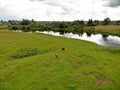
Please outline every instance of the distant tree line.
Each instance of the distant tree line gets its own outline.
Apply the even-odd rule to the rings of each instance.
[[[70,21],[72,22],[68,21],[34,21],[33,19],[31,20],[24,19],[21,21],[10,20],[7,22],[6,22],[11,30],[23,30],[21,31],[26,32],[33,31],[31,32],[40,31],[58,31],[62,33],[67,32],[80,33],[87,32],[91,33],[89,32],[94,32],[94,28],[93,28],[94,26],[103,25],[120,25],[120,21],[111,21],[109,17],[106,18],[102,21],[89,19],[88,21],[80,20]],[[1,21],[2,23],[5,21]],[[89,27],[91,28],[86,28]]]

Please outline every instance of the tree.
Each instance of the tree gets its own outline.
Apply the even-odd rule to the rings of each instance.
[[[31,21],[32,24],[35,24],[35,22],[33,18]]]
[[[100,24],[99,20],[94,20],[94,25],[96,26]]]
[[[66,23],[64,22],[59,22],[58,27],[61,28],[67,28],[68,27]]]
[[[84,21],[83,20],[79,21],[81,20],[77,20],[73,22],[75,24],[73,25],[80,26],[84,26]]]
[[[24,19],[19,23],[22,25],[28,25],[32,22],[31,21]]]
[[[111,22],[110,18],[108,17],[104,19],[103,24],[104,25],[109,25]]]
[[[89,19],[87,23],[87,26],[94,26],[94,23],[92,19]]]

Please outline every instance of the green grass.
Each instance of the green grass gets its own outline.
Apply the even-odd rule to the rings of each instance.
[[[3,31],[0,31],[0,90],[120,90],[120,48],[114,47],[105,47],[99,46],[93,43],[85,41],[75,39],[71,39],[62,37],[55,37],[50,35],[46,35],[34,33],[19,33],[15,32],[5,31],[1,30]],[[57,54],[58,52],[59,56],[57,59],[55,56],[56,52]],[[60,50],[65,47],[65,51]]]
[[[104,34],[107,34],[110,35],[108,34],[113,35],[120,36],[120,26],[118,25],[110,25],[102,26],[98,25],[100,26],[93,26],[93,27],[95,31],[96,32]]]
[[[120,26],[118,25],[110,25],[102,26],[98,25],[100,26],[95,26],[96,29],[99,29],[111,31],[113,30],[114,31],[120,31]]]

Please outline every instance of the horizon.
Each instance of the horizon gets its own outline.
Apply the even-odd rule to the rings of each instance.
[[[5,22],[12,21],[19,21],[17,22],[24,20],[30,20],[28,21],[34,20],[36,22],[71,22],[78,21],[82,21],[86,22],[90,20],[91,19],[85,20],[81,19],[83,20],[77,20],[65,21],[59,21],[61,20],[57,21],[59,20],[49,21],[45,20],[47,21],[43,20],[44,21],[40,20],[28,19],[22,19],[18,20],[14,19],[15,20],[9,19],[11,20],[0,20],[0,22],[3,21],[7,21]],[[120,21],[120,19],[118,20],[113,20],[109,19],[112,21]],[[101,22],[105,20],[97,20]],[[96,19],[95,20],[93,19],[91,20],[95,21]],[[106,18],[107,18],[107,17],[106,16]],[[104,17],[104,19],[105,19],[105,18]]]

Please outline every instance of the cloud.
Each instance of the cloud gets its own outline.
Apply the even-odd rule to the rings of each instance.
[[[5,7],[0,4],[0,20],[14,20],[18,19],[17,16],[13,15],[14,14]]]
[[[112,7],[116,7],[120,6],[120,0],[110,0],[107,2],[107,6]]]
[[[113,19],[117,19],[117,18],[119,19],[118,15],[115,15],[115,13],[119,11],[120,0],[85,0],[87,1],[81,0],[28,0],[31,1],[37,1],[33,3],[43,4],[42,5],[47,7],[49,7],[44,9],[45,11],[45,15],[46,19],[47,19],[51,18],[49,19],[60,20],[72,20],[81,19],[88,20],[90,18],[96,19],[100,19],[100,20],[105,18],[106,17],[111,17]],[[108,8],[110,7],[117,7],[115,8]],[[105,3],[107,7],[104,7]],[[39,2],[41,3],[38,3]]]
[[[40,1],[41,2],[46,0],[29,0],[32,1]]]
[[[56,2],[52,1],[47,1],[49,2],[45,2],[43,3],[49,5],[54,6],[58,6],[60,5]]]
[[[108,13],[107,10],[103,10],[102,12],[103,14],[107,14]]]
[[[46,5],[49,5],[55,7],[59,7],[64,11],[58,14],[62,15],[65,15],[70,14],[73,9],[73,8],[68,5],[69,4],[73,4],[72,0],[65,0],[67,1],[61,0],[29,0],[32,1],[37,1],[41,2]],[[49,14],[47,10],[47,12],[49,15],[50,13],[49,11]]]
[[[43,21],[52,21],[56,20],[65,21],[81,20],[81,19],[88,20],[90,18],[95,19],[102,20],[106,17],[110,17],[112,20],[116,20],[120,19],[119,14],[120,16],[119,10],[120,12],[119,2],[118,2],[119,0],[85,0],[87,1],[83,0],[10,0],[0,0],[0,19],[8,20],[9,19],[24,19],[22,18],[29,19],[33,19]],[[107,5],[106,7],[104,6],[105,4]],[[109,8],[111,7],[116,7],[114,8]]]

